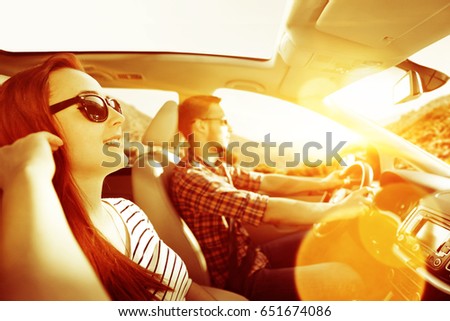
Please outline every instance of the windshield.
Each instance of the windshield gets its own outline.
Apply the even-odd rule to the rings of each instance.
[[[418,99],[399,104],[394,104],[393,95],[393,88],[395,84],[405,72],[399,68],[393,67],[384,71],[365,78],[350,85],[338,91],[327,97],[326,102],[331,105],[337,106],[354,112],[364,116],[377,123],[384,126],[399,120],[401,116],[411,111],[417,110],[431,101],[444,97],[450,94],[450,82],[432,92],[422,94]],[[410,60],[422,65],[434,68],[449,75],[450,73],[450,61],[448,58],[448,52],[450,52],[450,35],[410,57]]]
[[[417,99],[399,104],[394,104],[393,93],[393,88],[395,84],[405,72],[398,68],[394,67],[379,73],[362,79],[327,97],[324,102],[329,106],[349,111],[376,123],[397,134],[450,164],[450,123],[448,115],[450,110],[450,82],[431,92],[424,93]],[[431,45],[412,56],[410,60],[422,65],[436,69],[448,75],[450,74],[450,61],[447,56],[450,51],[450,36],[449,36]]]

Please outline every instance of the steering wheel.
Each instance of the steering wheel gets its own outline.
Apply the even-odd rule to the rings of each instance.
[[[373,180],[373,172],[372,167],[368,164],[361,161],[356,161],[351,165],[344,169],[341,176],[345,177],[344,181],[347,181],[345,185],[351,185],[356,186],[356,189],[360,189],[366,186],[370,186]],[[345,226],[347,222],[346,220],[338,220],[340,221],[322,222],[318,222],[313,225],[312,231],[316,237],[322,238],[327,236],[339,230]],[[331,203],[336,203],[340,201],[347,196],[350,190],[346,188],[340,188],[334,192],[329,201]]]

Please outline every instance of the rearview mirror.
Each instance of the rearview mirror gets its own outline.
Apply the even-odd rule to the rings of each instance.
[[[420,97],[423,91],[422,87],[421,80],[417,72],[412,70],[408,70],[405,74],[394,86],[393,91],[393,103],[398,104],[403,103]]]
[[[397,65],[397,67],[406,71],[406,75],[399,80],[394,87],[394,104],[402,103],[419,97],[422,93],[436,90],[448,82],[449,78],[446,74],[438,70],[421,65],[407,59]]]

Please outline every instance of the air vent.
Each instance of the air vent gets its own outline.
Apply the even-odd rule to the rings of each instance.
[[[128,74],[117,74],[117,78],[121,80],[142,80],[144,79],[143,75],[139,74],[132,74],[126,73]]]
[[[100,83],[104,82],[105,81],[110,81],[114,79],[113,75],[109,73],[102,70],[100,70],[93,66],[85,66],[84,68],[85,72],[95,79]]]

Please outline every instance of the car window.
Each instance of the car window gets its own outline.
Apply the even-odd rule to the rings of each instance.
[[[259,143],[252,146],[252,151],[259,154],[259,163],[249,162],[243,165],[257,165],[271,168],[275,167],[279,169],[290,170],[307,165],[312,168],[327,165],[327,151],[338,146],[342,146],[342,151],[360,140],[360,136],[334,121],[306,108],[277,98],[255,93],[230,89],[220,88],[214,94],[222,99],[221,104],[225,111],[235,135],[234,139],[241,141],[241,146],[236,150],[245,152],[244,141],[251,141]],[[295,160],[295,154],[300,157],[299,162]]]
[[[8,2],[7,13],[0,20],[0,30],[14,30],[14,32],[2,32],[1,50],[15,52],[58,51],[96,51],[177,52],[246,57],[260,59],[270,59],[275,55],[279,39],[292,2],[288,0],[265,0],[263,6],[259,0],[235,0],[219,1],[201,0],[179,1],[159,1],[155,0],[133,1],[131,6],[129,1],[92,0],[78,0],[76,5],[71,6],[69,15],[66,6],[60,6],[58,0],[42,0],[37,2],[31,1],[17,0]],[[89,23],[66,23],[69,17],[89,17]],[[42,10],[49,7],[52,10]]]

